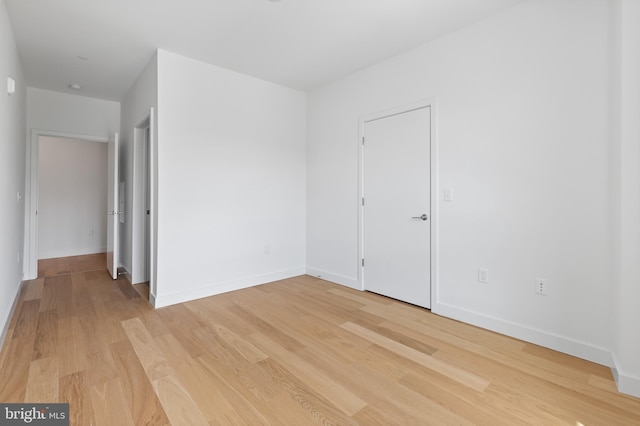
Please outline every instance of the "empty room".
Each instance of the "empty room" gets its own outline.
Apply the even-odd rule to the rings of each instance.
[[[97,425],[312,424],[361,425],[640,425],[640,45],[640,4],[635,0],[154,0],[0,0],[0,150],[0,227],[0,423]]]

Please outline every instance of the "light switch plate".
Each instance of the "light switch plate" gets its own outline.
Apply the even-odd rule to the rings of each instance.
[[[444,191],[444,201],[448,202],[452,202],[453,200],[453,189],[447,188],[445,188]]]
[[[15,93],[15,80],[10,77],[8,77],[7,80],[7,91],[9,95]]]
[[[489,272],[487,268],[479,268],[478,271],[478,281],[482,283],[488,283],[489,281]]]

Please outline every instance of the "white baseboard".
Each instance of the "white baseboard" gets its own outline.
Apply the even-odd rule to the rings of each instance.
[[[17,285],[13,299],[10,307],[8,306],[0,312],[6,312],[7,314],[5,317],[1,318],[2,324],[0,336],[0,350],[2,350],[7,334],[11,319],[15,312],[19,298],[21,288],[22,284],[21,283]]]
[[[215,283],[195,289],[182,292],[177,292],[168,294],[150,295],[150,301],[155,308],[159,308],[215,295],[272,282],[306,274],[304,268],[295,268],[290,270],[278,271],[267,274],[239,279],[225,282]]]
[[[442,316],[457,320],[486,329],[561,352],[603,365],[611,367],[613,362],[611,351],[563,336],[490,316],[441,303],[435,303],[432,308],[432,312]]]
[[[611,352],[603,348],[598,347],[563,336],[460,308],[451,305],[440,303],[433,303],[432,312],[438,315],[453,319],[548,348],[606,366],[611,367],[619,392],[640,397],[640,378],[623,374],[618,367]],[[192,290],[163,295],[150,294],[150,301],[153,307],[158,308],[253,286],[306,274],[358,290],[362,290],[356,279],[332,273],[308,266],[306,270],[302,268],[283,271],[231,281],[213,284]]]
[[[362,290],[362,289],[356,278],[347,277],[342,275],[330,273],[330,272],[311,267],[306,267],[306,275],[308,275],[323,279],[328,281],[348,287],[358,290]]]
[[[616,383],[619,392],[630,395],[635,397],[640,398],[640,378],[631,376],[624,373],[620,367],[619,368],[619,363],[614,354],[613,357],[614,366],[611,368],[612,374]]]
[[[104,253],[107,251],[107,247],[86,247],[82,248],[65,249],[48,251],[43,253],[39,253],[38,260],[45,259],[76,256],[93,254]]]
[[[563,336],[479,313],[459,308],[451,305],[440,303],[433,303],[431,311],[435,314],[489,330],[548,348],[609,367],[616,366],[612,354],[609,350]],[[355,279],[351,279],[312,268],[307,268],[307,274],[317,277],[358,290],[362,290]],[[618,369],[614,373],[620,379],[616,379],[620,392],[626,393],[636,396],[640,395],[640,379],[620,374]]]

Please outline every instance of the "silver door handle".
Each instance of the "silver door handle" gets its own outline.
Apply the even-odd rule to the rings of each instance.
[[[424,221],[427,221],[429,218],[427,214],[422,214],[421,216],[413,217],[411,218],[416,219],[420,219]]]

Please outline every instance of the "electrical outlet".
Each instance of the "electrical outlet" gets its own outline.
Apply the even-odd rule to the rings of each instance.
[[[17,251],[17,262],[19,265],[20,261],[20,253],[21,252]]]
[[[90,236],[94,236],[95,234],[95,229],[93,228],[89,228],[88,231],[88,235]]]
[[[535,293],[539,295],[544,295],[544,296],[548,295],[548,284],[546,279],[540,278],[536,278],[535,285]]]
[[[486,268],[479,268],[478,271],[478,281],[482,283],[488,283],[488,278],[489,280],[488,273],[488,269]]]

